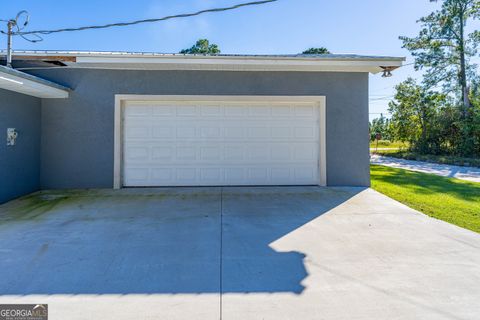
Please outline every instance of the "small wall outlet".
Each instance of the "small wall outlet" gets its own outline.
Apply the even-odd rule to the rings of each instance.
[[[18,133],[15,128],[7,128],[7,146],[13,146],[16,144],[16,140],[18,135]]]

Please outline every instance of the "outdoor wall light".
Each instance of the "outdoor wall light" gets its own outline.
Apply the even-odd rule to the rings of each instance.
[[[384,70],[383,71],[382,77],[384,78],[388,78],[393,76],[392,71],[396,68],[388,67],[380,67]]]
[[[7,146],[13,146],[16,144],[16,140],[18,136],[18,133],[15,128],[7,128]]]
[[[391,71],[384,70],[382,76],[384,78],[388,78],[393,76],[391,72]]]

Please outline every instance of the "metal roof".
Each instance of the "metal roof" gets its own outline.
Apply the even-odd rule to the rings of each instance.
[[[319,60],[337,60],[360,61],[405,61],[405,57],[383,56],[348,54],[217,54],[213,55],[207,54],[190,54],[170,53],[148,52],[107,51],[77,51],[55,50],[15,50],[12,55],[23,56],[27,55],[38,56],[114,56],[127,56],[134,57],[138,56],[145,57],[162,57],[209,58],[230,58],[273,59],[296,59]],[[2,50],[1,53],[5,54],[6,50]]]

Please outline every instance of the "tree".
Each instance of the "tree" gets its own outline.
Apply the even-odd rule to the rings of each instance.
[[[391,133],[391,129],[390,120],[386,118],[382,113],[379,118],[377,118],[373,119],[371,123],[369,124],[370,134],[370,139],[373,143],[376,139],[377,134],[380,134],[382,138],[380,139],[385,140],[393,140],[393,137]]]
[[[438,111],[444,104],[446,100],[446,95],[428,90],[427,88],[416,83],[415,79],[409,78],[397,86],[394,100],[389,103],[389,111],[392,115],[391,121],[392,125],[395,129],[395,135],[398,140],[410,142],[412,148],[416,151],[423,153],[440,153],[442,139],[440,139],[439,128],[437,120]]]
[[[182,54],[209,54],[211,55],[218,54],[221,52],[219,48],[216,44],[210,44],[209,40],[205,39],[199,39],[196,43],[195,45],[188,49],[184,49],[179,52]]]
[[[480,83],[474,81],[472,85],[472,89],[470,93],[471,107],[470,112],[470,116],[466,119],[461,120],[463,121],[458,121],[458,125],[461,136],[457,144],[459,145],[460,149],[457,153],[460,154],[464,154],[470,157],[480,157]]]
[[[302,52],[302,54],[330,54],[330,52],[327,48],[323,47],[318,47],[320,48],[310,48]]]
[[[403,47],[409,50],[415,58],[415,70],[425,69],[424,83],[430,88],[441,84],[448,93],[454,92],[460,97],[464,118],[468,114],[470,107],[468,83],[474,76],[475,70],[469,59],[476,54],[480,39],[480,32],[476,31],[468,34],[466,30],[467,21],[480,18],[480,0],[443,0],[442,8],[419,20],[422,25],[422,29],[417,37],[411,38],[402,36]],[[429,0],[435,3],[436,0]]]

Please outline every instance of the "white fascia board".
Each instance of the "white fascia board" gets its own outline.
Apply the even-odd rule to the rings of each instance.
[[[7,90],[16,92],[40,98],[68,98],[69,94],[68,90],[61,89],[36,81],[29,79],[32,76],[26,77],[18,76],[10,72],[6,72],[0,71],[0,88]]]
[[[218,57],[211,58],[173,57],[149,57],[127,56],[78,56],[75,62],[67,63],[70,67],[85,68],[114,69],[149,70],[207,70],[240,71],[311,71],[318,72],[322,71],[341,72],[364,72],[377,73],[383,71],[382,67],[399,67],[403,65],[401,60],[362,60],[354,59],[350,60],[330,59],[266,59]]]

